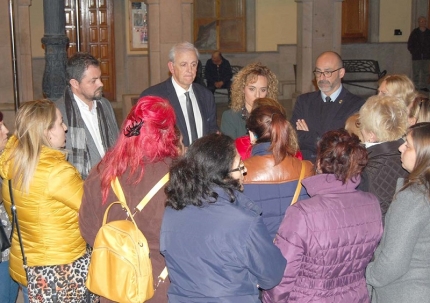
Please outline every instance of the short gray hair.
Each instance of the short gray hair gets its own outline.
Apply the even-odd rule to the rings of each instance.
[[[361,108],[359,112],[360,130],[364,129],[367,132],[371,131],[375,134],[378,140],[377,142],[384,142],[397,140],[405,134],[408,126],[408,111],[405,102],[399,98],[392,96],[373,96],[369,98]]]
[[[196,54],[198,60],[199,58],[199,53],[197,49],[192,43],[187,42],[183,42],[181,43],[175,44],[171,49],[169,53],[169,61],[174,63],[175,55],[179,52],[194,51]]]

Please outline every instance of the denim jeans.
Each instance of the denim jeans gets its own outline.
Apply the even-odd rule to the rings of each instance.
[[[9,270],[9,261],[5,261],[0,263],[0,302],[5,303],[15,303],[16,301],[17,296],[18,292],[18,283],[17,283],[10,277]]]

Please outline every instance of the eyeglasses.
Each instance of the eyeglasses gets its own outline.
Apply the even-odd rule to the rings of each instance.
[[[239,166],[236,168],[229,171],[230,173],[238,171],[243,172],[245,170],[245,166],[242,159],[240,159]]]
[[[323,75],[327,78],[330,78],[334,72],[335,72],[343,68],[344,67],[341,67],[337,69],[332,71],[315,71],[317,70],[313,71],[313,72],[316,78],[322,77],[320,76]]]

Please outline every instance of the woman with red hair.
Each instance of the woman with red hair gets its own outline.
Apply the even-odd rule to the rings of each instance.
[[[84,193],[79,215],[79,223],[82,236],[89,245],[93,246],[96,235],[102,225],[103,215],[110,204],[118,200],[111,187],[111,181],[117,177],[123,190],[129,208],[133,212],[141,200],[168,171],[173,158],[177,157],[179,153],[180,138],[175,127],[176,120],[174,111],[169,102],[161,98],[152,96],[141,97],[131,110],[123,124],[121,132],[116,143],[106,154],[99,164],[93,168],[84,184]],[[159,251],[159,239],[161,224],[165,206],[166,197],[163,189],[160,189],[141,212],[136,212],[134,218],[139,228],[147,239],[150,250],[154,277],[154,282],[165,266],[164,259]],[[167,293],[168,283],[163,283],[156,291],[154,297],[146,302],[167,302]],[[109,212],[109,221],[126,219],[127,215],[120,205],[113,205]],[[107,298],[101,298],[101,302],[110,302]]]

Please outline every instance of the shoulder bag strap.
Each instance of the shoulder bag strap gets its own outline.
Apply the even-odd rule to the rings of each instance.
[[[27,270],[26,272],[27,264],[27,260],[24,251],[23,243],[21,235],[20,228],[18,221],[17,211],[16,206],[14,202],[14,199],[12,189],[12,180],[10,179],[8,180],[10,199],[11,199],[11,203],[12,223],[12,227],[15,223],[17,229],[17,233],[19,241],[21,251],[22,255],[23,265],[27,276]]]
[[[153,196],[167,183],[169,179],[169,173],[168,173],[161,179],[160,179],[141,201],[136,207],[137,210],[140,211],[144,208]]]
[[[298,182],[295,193],[294,194],[293,198],[290,205],[292,205],[297,202],[299,195],[301,191],[302,186],[301,182],[303,179],[305,171],[304,163],[302,160],[301,166],[301,170]]]
[[[167,173],[164,177],[157,182],[154,186],[139,203],[136,207],[136,212],[132,214],[134,216],[137,211],[141,211],[147,204],[158,191],[168,182],[169,178],[169,173]],[[125,196],[122,189],[118,179],[117,177],[111,182],[111,186],[114,192],[120,201],[126,202]]]

